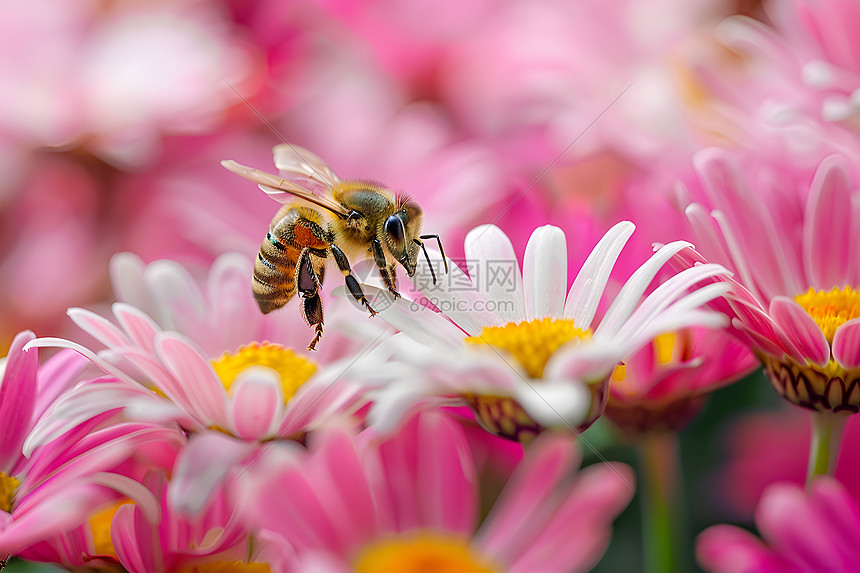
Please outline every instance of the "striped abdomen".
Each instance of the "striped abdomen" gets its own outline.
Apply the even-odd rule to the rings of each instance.
[[[321,285],[332,233],[328,229],[321,214],[309,208],[284,205],[272,220],[269,231],[262,243],[254,268],[253,287],[254,296],[262,312],[267,313],[284,306],[297,293],[297,262],[303,249],[308,248],[311,254],[310,259],[318,280]]]

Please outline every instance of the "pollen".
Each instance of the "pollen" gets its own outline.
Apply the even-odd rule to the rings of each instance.
[[[457,537],[426,533],[389,539],[373,544],[360,553],[354,564],[354,572],[359,573],[423,573],[434,572],[457,573],[493,573],[498,570],[491,567],[474,554],[466,541]]]
[[[11,513],[15,493],[20,484],[19,480],[0,471],[0,510]]]
[[[487,344],[507,351],[517,360],[532,378],[541,378],[545,367],[550,357],[563,345],[574,340],[591,338],[591,330],[583,330],[575,326],[573,320],[546,318],[507,324],[501,327],[485,327],[480,335],[466,338],[466,342],[476,344]]]
[[[95,553],[99,555],[117,557],[117,554],[112,542],[111,533],[111,524],[116,513],[121,506],[132,502],[128,499],[124,499],[93,516],[89,521],[91,531],[94,544]]]
[[[285,401],[289,401],[295,394],[301,385],[308,381],[317,369],[317,365],[312,361],[280,345],[269,343],[259,343],[255,342],[242,347],[234,354],[224,353],[219,359],[212,361],[212,366],[228,392],[239,374],[247,368],[254,366],[262,366],[272,369],[279,375]]]
[[[836,330],[847,321],[860,317],[860,292],[846,285],[842,290],[836,287],[829,291],[816,291],[811,287],[806,293],[796,296],[795,300],[813,319],[823,332],[829,343],[832,343]]]

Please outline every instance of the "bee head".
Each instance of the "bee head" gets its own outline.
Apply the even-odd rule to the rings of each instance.
[[[420,234],[423,220],[423,212],[417,204],[406,197],[397,202],[398,209],[385,220],[382,230],[388,250],[393,256],[404,268],[409,276],[413,276],[416,269],[418,252],[421,244],[416,240]]]

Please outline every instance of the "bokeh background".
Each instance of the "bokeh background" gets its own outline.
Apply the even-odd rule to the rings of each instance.
[[[856,1],[786,1],[762,5],[755,1],[679,0],[366,0],[221,0],[2,0],[0,24],[0,347],[7,348],[15,333],[27,327],[40,336],[78,337],[64,312],[70,305],[96,308],[112,300],[108,262],[114,253],[129,250],[148,262],[169,257],[201,273],[217,255],[234,250],[253,255],[277,206],[256,188],[220,167],[227,158],[271,171],[271,147],[286,140],[315,151],[341,176],[371,178],[410,192],[426,208],[425,231],[440,233],[451,256],[461,256],[464,233],[477,224],[496,223],[510,236],[520,257],[533,228],[548,223],[563,228],[571,244],[571,273],[604,231],[621,219],[632,219],[639,228],[622,266],[642,263],[653,243],[691,237],[678,206],[679,180],[694,195],[693,156],[713,144],[770,155],[800,166],[813,166],[831,149],[856,157],[858,116],[856,109],[860,49],[843,28],[860,19]],[[754,504],[765,485],[777,479],[804,480],[808,435],[806,416],[782,404],[759,372],[718,392],[682,436],[689,542],[707,525],[728,521],[751,527]],[[641,557],[637,502],[633,503],[617,524],[613,544],[597,571],[637,570]],[[630,446],[603,420],[585,434],[587,461],[636,459]],[[860,475],[857,461],[845,458],[836,473]],[[843,450],[850,450],[860,430],[852,420]],[[23,572],[28,565],[15,562],[9,569]]]

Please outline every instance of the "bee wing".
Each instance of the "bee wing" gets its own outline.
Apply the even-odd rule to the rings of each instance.
[[[341,205],[329,197],[319,195],[304,187],[298,183],[257,169],[242,165],[232,160],[225,160],[220,163],[230,171],[258,184],[259,188],[279,202],[284,203],[296,197],[332,212],[338,216],[346,218],[348,214]]]
[[[320,186],[324,189],[329,189],[337,185],[340,180],[327,164],[317,155],[306,149],[289,143],[276,145],[273,149],[274,163],[283,177],[288,180],[306,179],[312,182],[309,188],[313,189],[315,185]]]

